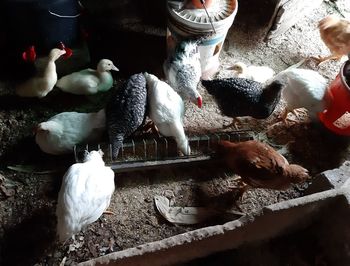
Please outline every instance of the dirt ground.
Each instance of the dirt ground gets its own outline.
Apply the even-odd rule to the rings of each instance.
[[[13,90],[10,82],[2,81],[0,89],[0,157],[1,161],[0,174],[5,178],[0,185],[0,239],[1,265],[58,265],[65,256],[67,266],[119,250],[158,240],[208,225],[226,222],[233,217],[219,216],[205,224],[194,226],[176,226],[165,221],[155,209],[153,197],[157,195],[165,195],[173,199],[173,204],[180,206],[207,206],[223,209],[235,209],[235,193],[228,189],[235,176],[231,173],[214,165],[209,165],[198,167],[182,167],[126,173],[116,175],[116,189],[109,209],[113,211],[115,215],[103,215],[100,219],[63,245],[55,243],[55,205],[62,177],[67,168],[75,161],[73,155],[61,156],[50,156],[42,153],[36,145],[32,133],[33,126],[57,113],[65,111],[95,111],[102,107],[110,93],[101,94],[97,97],[77,97],[54,91],[47,97],[41,100],[20,99],[13,95]],[[225,68],[238,60],[258,65],[268,65],[278,72],[310,55],[327,55],[329,51],[320,39],[316,23],[327,14],[337,12],[325,2],[318,9],[300,21],[277,39],[267,42],[262,41],[263,25],[256,25],[260,21],[244,16],[244,4],[227,36],[220,58],[221,66],[219,77],[226,77],[231,74]],[[289,161],[303,165],[314,175],[324,170],[339,166],[345,159],[349,158],[348,139],[336,136],[326,130],[320,125],[310,124],[306,115],[297,123],[284,124],[277,119],[284,105],[282,100],[273,115],[266,120],[260,121],[247,118],[242,120],[241,128],[254,130],[256,138],[266,142],[280,150]],[[200,87],[203,98],[203,109],[190,104],[186,104],[185,128],[189,135],[194,134],[222,131],[223,126],[229,124],[231,119],[222,115],[210,96]],[[250,213],[257,211],[264,206],[284,200],[301,196],[308,184],[302,184],[285,191],[274,191],[262,189],[249,190],[237,203],[243,212]],[[342,62],[327,62],[318,67],[308,62],[304,67],[317,70],[330,81],[334,79],[340,68]],[[338,0],[338,5],[344,14],[350,15],[350,7],[345,0]],[[20,171],[7,168],[20,164]]]

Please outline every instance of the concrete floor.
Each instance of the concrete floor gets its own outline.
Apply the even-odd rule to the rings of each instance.
[[[264,9],[255,10],[251,14],[251,6],[242,0],[237,17],[229,32],[220,56],[221,66],[219,77],[227,77],[231,73],[224,69],[236,60],[259,65],[267,65],[278,72],[310,55],[326,55],[330,52],[320,39],[316,23],[326,15],[337,12],[325,2],[311,14],[305,17],[280,37],[266,43],[263,39],[267,21],[264,17]],[[160,191],[172,189],[180,194],[194,184],[192,177],[196,174],[182,176],[183,173],[169,174],[170,179],[161,175],[154,177],[151,172],[147,178],[139,173],[132,180],[126,177],[119,179],[117,193],[112,202],[112,208],[117,208],[120,215],[114,218],[109,217],[105,218],[92,228],[99,232],[101,231],[100,224],[104,225],[103,233],[116,231],[111,227],[115,225],[126,227],[133,223],[128,229],[129,235],[123,235],[117,230],[115,241],[118,249],[132,246],[151,241],[190,229],[176,228],[163,223],[159,224],[153,209],[152,196]],[[0,133],[2,145],[0,155],[6,154],[8,149],[17,151],[5,162],[18,163],[32,163],[31,159],[35,159],[35,163],[51,162],[51,166],[60,160],[42,154],[35,158],[31,158],[31,153],[40,154],[31,138],[30,145],[18,149],[18,142],[25,138],[30,138],[32,125],[42,121],[58,112],[84,109],[75,102],[81,100],[76,97],[69,98],[64,95],[57,94],[42,101],[24,101],[6,95],[13,93],[13,88],[2,86],[0,91],[2,107],[7,107],[0,111]],[[100,45],[92,55],[92,67],[97,59],[108,55],[122,71],[116,77],[126,77],[130,74],[146,70],[157,74],[161,72],[161,66],[165,53],[165,42],[163,37],[148,37],[146,45],[140,47],[140,40],[147,40],[138,34],[126,34],[112,37],[108,34],[98,41]],[[57,193],[57,183],[61,175],[54,176],[55,189],[50,188],[51,196],[47,197],[46,187],[52,185],[49,178],[7,171],[4,166],[0,172],[8,178],[27,180],[20,185],[23,191],[8,199],[0,202],[1,210],[11,210],[11,212],[2,212],[0,217],[5,228],[17,227],[22,228],[21,223],[26,216],[31,217],[40,206],[44,206],[44,220],[49,212],[51,216]],[[319,137],[318,131],[301,132],[302,127],[286,129],[278,126],[271,131],[272,137],[266,130],[275,123],[276,117],[281,110],[282,102],[275,115],[266,121],[256,122],[246,121],[246,127],[252,127],[258,132],[263,132],[263,139],[269,138],[277,144],[284,145],[289,141],[288,136],[302,144],[310,139],[317,139],[318,143],[311,154],[306,154],[302,146],[296,154],[287,153],[286,157],[292,161],[305,163],[312,173],[338,166],[344,158],[335,154],[343,145],[341,141],[329,141],[327,150],[317,146],[330,138]],[[216,105],[203,89],[199,89],[204,99],[204,107],[200,110],[193,105],[187,104],[185,122],[186,132],[193,133],[221,130],[224,124],[228,124],[232,120],[221,115]],[[240,206],[247,212],[290,197],[289,195],[265,191],[249,192]],[[304,66],[317,70],[330,81],[334,79],[340,68],[342,62],[328,62],[318,67],[311,64]],[[68,249],[64,247],[57,251],[50,253],[50,258],[40,259],[41,266],[45,262],[60,261]],[[77,252],[69,255],[70,264],[74,264],[75,259],[84,260],[92,256],[84,245],[81,253]],[[350,6],[347,0],[337,0],[338,4],[343,13],[350,17]],[[7,251],[16,246],[25,232],[19,231],[18,238],[12,238]],[[19,254],[36,241],[34,237],[20,247]],[[127,207],[134,207],[133,212],[137,215],[124,218]],[[139,215],[140,204],[144,205],[145,213]],[[123,51],[127,49],[133,53],[133,58]],[[146,228],[144,219],[152,218]],[[97,246],[94,255],[101,255]],[[162,232],[158,236],[154,226]],[[123,38],[130,37],[127,42],[122,42]],[[329,158],[329,151],[333,151],[332,158]],[[318,153],[324,154],[320,161]],[[216,185],[223,183],[219,178]],[[89,239],[88,233],[82,238]],[[209,179],[208,173],[203,174]],[[130,201],[137,199],[134,204]],[[145,232],[144,238],[141,229]]]

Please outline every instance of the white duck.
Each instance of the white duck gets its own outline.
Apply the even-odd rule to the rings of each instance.
[[[162,81],[152,74],[144,73],[147,82],[149,107],[150,108],[149,115],[152,120],[155,124],[162,135],[174,137],[181,152],[186,155],[190,155],[190,147],[183,128],[184,104],[182,98],[165,82]]]
[[[317,72],[309,69],[289,68],[277,74],[274,78],[275,80],[279,80],[285,83],[282,93],[283,98],[286,102],[286,106],[285,110],[281,116],[284,122],[287,122],[287,116],[289,112],[293,112],[298,122],[299,118],[297,108],[304,108],[308,110],[308,114],[311,121],[318,121],[318,114],[326,108],[326,102],[324,98],[328,83],[326,79]]]
[[[67,112],[60,113],[50,118],[48,121],[40,123],[35,130],[36,134],[35,139],[40,148],[43,152],[55,155],[63,154],[72,152],[75,145],[84,142],[91,142],[99,140],[102,136],[105,130],[106,124],[106,119],[105,110],[101,109],[98,113],[89,113]]]
[[[261,83],[264,83],[275,75],[275,71],[269,67],[267,66],[259,66],[251,65],[247,66],[245,63],[241,62],[237,62],[227,69],[232,70],[233,70],[233,75],[234,77],[250,79]]]
[[[41,98],[46,96],[54,87],[57,81],[57,77],[56,66],[55,61],[63,55],[67,51],[55,48],[50,51],[50,52],[48,57],[44,59],[44,63],[42,69],[38,68],[38,73],[33,77],[20,84],[16,88],[16,94],[22,97],[36,97]]]
[[[113,78],[110,72],[111,70],[118,71],[120,70],[115,66],[111,60],[103,59],[99,61],[97,66],[97,70],[89,69],[85,69],[78,72],[74,72],[59,79],[56,85],[59,88],[63,91],[74,94],[81,95],[89,95],[109,90],[113,85]]]
[[[57,231],[60,241],[63,242],[70,238],[90,224],[96,221],[104,212],[108,208],[113,193],[115,189],[114,178],[114,173],[112,169],[106,166],[102,158],[103,153],[100,151],[91,151],[86,157],[83,163],[76,163],[71,166],[64,175],[58,197],[58,201],[56,210],[57,222]]]

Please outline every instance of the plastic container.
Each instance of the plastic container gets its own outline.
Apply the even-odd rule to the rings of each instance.
[[[321,122],[330,130],[335,133],[339,135],[350,136],[350,84],[347,83],[345,76],[345,71],[349,71],[347,72],[350,73],[350,61],[348,60],[341,66],[340,73],[336,76],[335,80],[331,83],[326,92],[324,98],[325,99],[327,108],[319,115]]]
[[[214,0],[207,9],[212,21],[216,33],[214,33],[209,19],[204,9],[191,9],[177,10],[168,5],[167,9],[168,13],[167,44],[167,48],[168,52],[173,50],[177,43],[187,38],[193,38],[213,33],[212,35],[204,40],[199,47],[202,72],[202,78],[206,79],[216,73],[219,67],[219,55],[224,41],[228,31],[232,24],[236,15],[238,8],[238,4],[237,0]]]
[[[7,24],[3,25],[5,38],[4,48],[6,52],[0,65],[0,70],[5,70],[7,76],[11,79],[25,80],[35,74],[35,67],[32,63],[24,62],[22,58],[22,54],[28,47],[33,45],[38,58],[47,56],[52,48],[58,47],[59,42],[63,42],[66,47],[77,50],[84,46],[84,40],[82,40],[80,29],[81,8],[77,0],[6,0],[1,2],[0,7],[0,14],[3,20]],[[66,65],[70,67],[79,65],[81,61],[85,61],[85,66],[89,57],[84,54],[85,58],[78,58],[75,54],[66,61],[60,59],[61,70]],[[80,62],[75,62],[77,58]]]
[[[46,54],[61,41],[67,46],[71,46],[75,45],[79,37],[79,29],[78,21],[80,14],[80,7],[77,0],[6,0],[2,9],[3,15],[6,19],[6,35],[9,48],[22,51],[31,45],[34,45],[38,54]]]
[[[203,8],[203,6],[200,0],[192,0],[192,5],[197,8]],[[209,8],[215,0],[206,0],[205,3],[206,8]]]

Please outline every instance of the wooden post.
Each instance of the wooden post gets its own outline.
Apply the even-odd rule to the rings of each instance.
[[[268,28],[269,29],[267,33],[266,38],[268,40],[275,38],[286,31],[292,26],[298,22],[301,18],[311,12],[321,4],[323,0],[313,0],[309,1],[301,0],[278,0],[276,4],[275,10],[271,18],[269,23]]]

